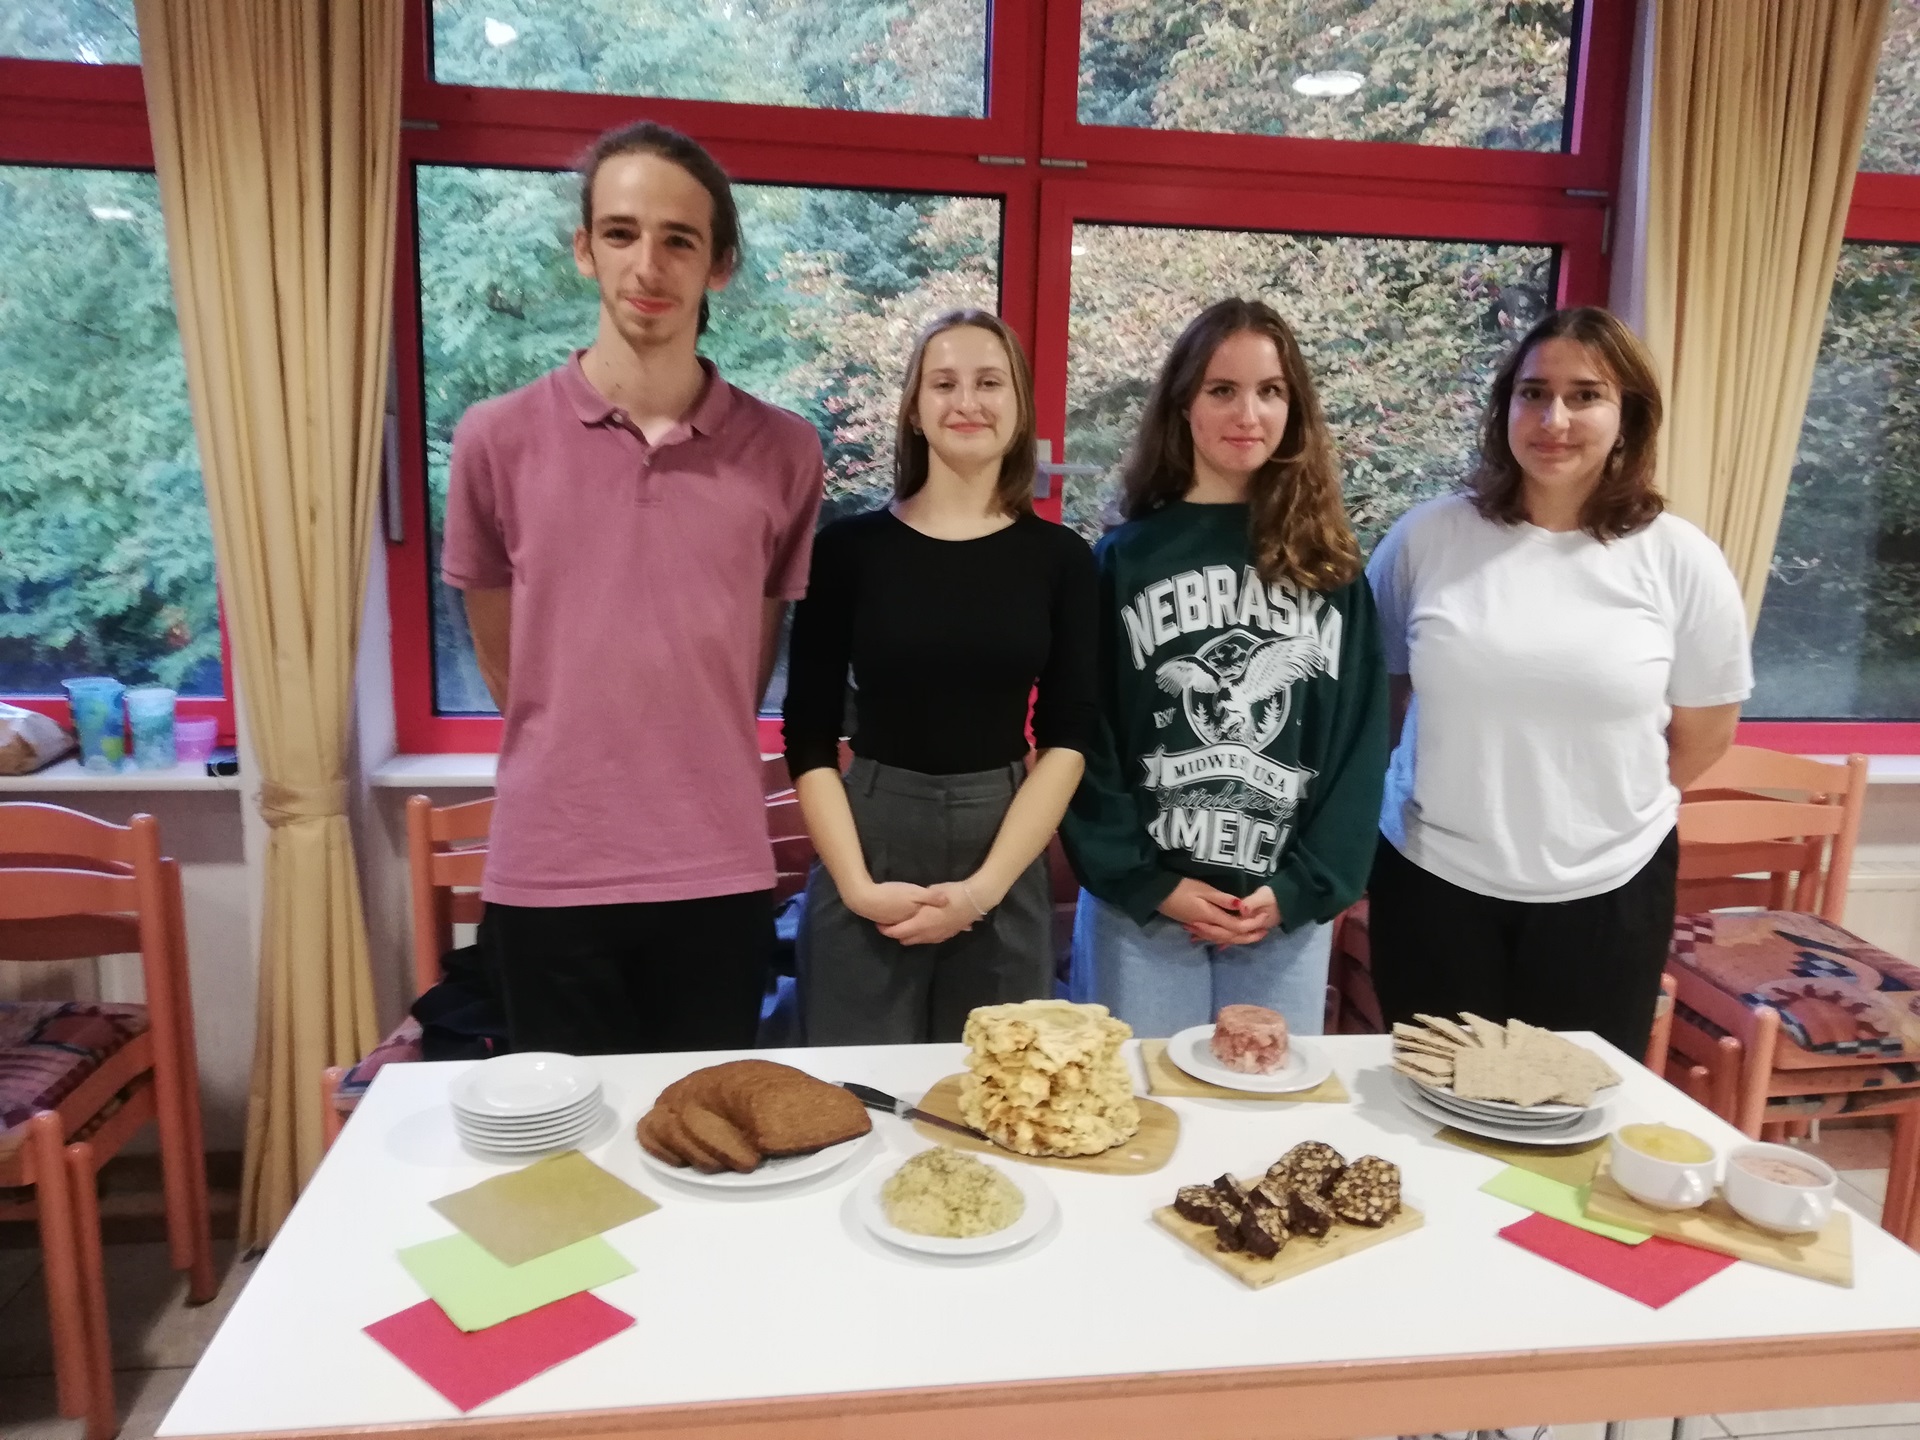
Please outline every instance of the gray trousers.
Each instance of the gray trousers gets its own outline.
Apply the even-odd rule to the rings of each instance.
[[[847,910],[830,875],[817,862],[810,873],[796,955],[802,1025],[808,1045],[834,1045],[959,1041],[968,1012],[977,1006],[1049,997],[1053,990],[1050,887],[1044,854],[1023,873],[999,905],[971,928],[938,945],[903,945],[880,934],[875,924]],[[873,879],[926,885],[965,879],[984,861],[1025,772],[1023,763],[971,774],[930,776],[855,757],[844,779],[866,862]]]

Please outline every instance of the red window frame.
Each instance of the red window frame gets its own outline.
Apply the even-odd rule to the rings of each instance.
[[[388,550],[397,736],[403,753],[496,750],[501,722],[495,717],[435,715],[420,340],[411,187],[417,163],[564,168],[603,130],[642,116],[673,125],[705,143],[741,182],[841,185],[997,196],[1003,201],[1002,312],[1034,355],[1042,435],[1064,434],[1066,335],[1071,232],[1074,219],[1553,244],[1560,247],[1560,294],[1565,301],[1605,301],[1607,196],[1617,181],[1632,35],[1632,5],[1592,0],[1581,7],[1571,151],[1557,154],[1117,129],[1077,124],[1079,0],[999,0],[990,15],[989,114],[983,119],[909,116],[442,85],[431,77],[429,0],[408,8],[403,179],[396,299],[404,538]],[[762,721],[763,746],[778,750],[778,722]],[[1059,488],[1038,508],[1058,518]]]
[[[1738,742],[1811,754],[1920,754],[1920,716],[1912,720],[1873,720],[1839,721],[1787,720],[1743,721],[1738,729]],[[1920,175],[1864,173],[1856,177],[1844,233],[1846,242],[1920,245]]]
[[[1188,228],[1548,245],[1558,249],[1557,304],[1604,303],[1607,280],[1601,249],[1605,223],[1604,209],[1587,200],[1546,197],[1520,204],[1396,194],[1311,192],[1286,188],[1253,195],[1237,187],[1140,186],[1099,181],[1049,180],[1042,184],[1040,278],[1042,293],[1060,295],[1062,303],[1042,309],[1034,353],[1040,433],[1058,437],[1065,430],[1071,247],[1074,225],[1081,222]]]
[[[1375,181],[1435,181],[1611,191],[1619,178],[1624,129],[1625,97],[1633,43],[1634,5],[1628,0],[1582,0],[1575,13],[1569,148],[1559,153],[1086,125],[1078,119],[1081,0],[1048,0],[1045,42],[1044,138],[1049,156],[1074,161],[1158,165],[1334,177],[1363,176]]]
[[[1034,264],[1038,180],[1027,157],[1037,153],[1038,121],[1027,59],[1039,52],[1039,5],[1013,2],[994,6],[989,25],[989,108],[986,118],[916,116],[444,85],[431,78],[429,2],[408,6],[402,198],[395,279],[402,539],[388,546],[388,566],[397,739],[402,753],[497,751],[502,723],[496,716],[438,715],[433,706],[433,578],[429,566],[424,404],[413,186],[413,170],[421,163],[565,169],[605,130],[644,116],[699,138],[738,182],[916,191],[992,198],[1002,203],[1001,312],[1031,348],[1035,297]],[[778,721],[761,721],[762,748],[779,751]]]
[[[143,85],[139,66],[0,58],[0,163],[48,167],[153,170],[154,164]],[[216,718],[220,745],[236,743],[230,646],[223,603],[220,612],[222,696],[181,698],[176,705],[178,714]],[[7,703],[46,714],[63,723],[70,723],[69,705],[64,695],[6,695],[0,696]]]

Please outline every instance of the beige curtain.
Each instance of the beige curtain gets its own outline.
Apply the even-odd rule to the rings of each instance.
[[[1666,376],[1668,411],[1659,466],[1672,507],[1718,540],[1743,588],[1752,620],[1762,598],[1811,382],[1861,143],[1889,0],[1657,0],[1647,239],[1646,337]]]
[[[322,1152],[318,1078],[324,1065],[350,1062],[378,1040],[361,903],[346,812],[346,759],[354,656],[376,504],[390,325],[402,47],[401,0],[291,0],[209,4],[202,0],[136,0],[142,64],[192,403],[239,686],[261,782],[260,804],[268,829],[256,1044],[249,1107],[242,1219],[244,1237],[261,1244],[273,1235]]]

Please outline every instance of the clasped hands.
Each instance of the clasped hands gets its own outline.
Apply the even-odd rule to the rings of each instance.
[[[1244,898],[1238,898],[1194,878],[1186,876],[1158,908],[1160,913],[1182,925],[1194,941],[1222,945],[1254,944],[1262,940],[1281,922],[1277,901],[1270,887],[1263,885]]]
[[[850,910],[875,923],[881,934],[904,945],[938,944],[967,930],[984,917],[985,911],[976,907],[968,891],[989,909],[1002,897],[987,892],[980,878],[971,877],[966,881],[951,881],[922,886],[901,882],[871,882],[856,893],[842,897]]]

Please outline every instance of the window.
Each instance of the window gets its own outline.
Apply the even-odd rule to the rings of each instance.
[[[1254,6],[1199,0],[1170,5],[1144,0],[1082,0],[1078,119],[1089,125],[1543,151],[1564,149],[1575,18],[1574,0],[1492,4],[1484,0],[1286,0]]]
[[[1507,342],[1548,305],[1605,300],[1607,193],[1616,182],[1632,10],[1571,0],[1280,0],[1240,7],[1209,0],[696,0],[412,0],[404,150],[416,187],[396,266],[402,531],[388,552],[398,730],[403,750],[490,750],[500,731],[472,663],[460,599],[438,585],[436,552],[452,428],[468,405],[531,380],[593,337],[595,299],[568,254],[575,180],[563,170],[604,130],[645,115],[690,133],[738,179],[748,253],[744,270],[716,304],[707,347],[731,381],[813,419],[828,450],[827,517],[876,503],[889,487],[889,439],[906,349],[923,319],[954,304],[998,305],[1033,359],[1040,435],[1073,470],[1036,508],[1093,534],[1145,385],[1186,317],[1228,290],[1271,295],[1300,331],[1342,441],[1349,496],[1365,540],[1464,470],[1489,370]]]
[[[714,299],[712,324],[701,346],[731,382],[813,420],[823,437],[829,473],[822,522],[877,504],[891,487],[891,439],[899,381],[912,339],[926,317],[957,306],[998,306],[1001,205],[994,199],[847,189],[742,184],[735,185],[747,255],[733,282]],[[578,178],[570,173],[420,166],[416,178],[428,486],[431,500],[434,617],[434,705],[441,715],[494,713],[473,659],[461,596],[436,578],[453,428],[470,404],[530,382],[592,339],[598,294],[574,269],[570,236],[578,218]]]
[[[0,166],[0,405],[9,419],[0,429],[0,694],[57,694],[63,677],[107,673],[125,682],[166,684],[189,696],[221,696],[221,639],[212,547],[169,281],[157,181],[144,172]]]
[[[91,64],[139,64],[139,52],[133,0],[23,0],[0,9],[0,56],[42,60],[75,61]]]
[[[1811,396],[1754,643],[1756,690],[1745,711],[1756,718],[1910,720],[1920,714],[1920,245],[1844,245],[1829,306]]]
[[[433,70],[436,81],[451,84],[944,116],[985,115],[987,0],[784,0],[704,0],[675,4],[634,4],[632,0],[519,0],[432,0]]]
[[[1798,447],[1754,639],[1755,691],[1745,708],[1743,736],[1757,743],[1819,751],[1913,752],[1920,738],[1920,436],[1920,0],[1893,0],[1861,158]]]
[[[1101,532],[1117,498],[1117,471],[1152,377],[1175,336],[1198,310],[1226,293],[1266,299],[1286,318],[1300,340],[1339,449],[1348,508],[1367,549],[1410,504],[1451,487],[1465,475],[1487,382],[1506,348],[1555,303],[1555,256],[1552,247],[1091,224],[1074,227],[1068,374],[1067,457],[1104,467],[1098,478],[1068,478],[1064,517],[1091,540]]]
[[[1893,0],[1889,13],[1859,167],[1862,171],[1920,175],[1920,0]]]

